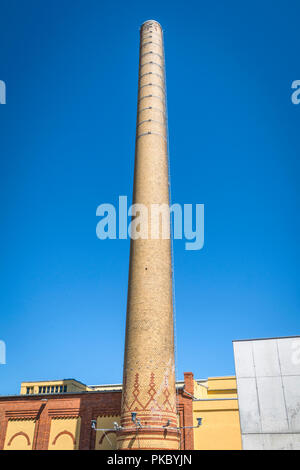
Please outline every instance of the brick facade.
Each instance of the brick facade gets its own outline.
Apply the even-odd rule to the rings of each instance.
[[[91,450],[96,448],[96,433],[91,427],[91,420],[99,417],[114,416],[120,416],[121,410],[121,391],[113,391],[103,392],[97,391],[92,392],[61,394],[56,395],[0,396],[0,451],[4,448],[7,427],[9,420],[18,422],[18,426],[22,429],[22,421],[30,419],[35,420],[35,427],[32,445],[32,450],[47,450],[49,446],[51,420],[58,419],[80,418],[79,450]],[[180,419],[180,426],[192,425],[192,398],[184,392],[193,393],[193,374],[185,373],[185,388],[178,390],[178,408]],[[181,449],[193,449],[193,429],[182,429],[181,434]],[[22,430],[14,434],[13,439],[18,435],[22,434]]]

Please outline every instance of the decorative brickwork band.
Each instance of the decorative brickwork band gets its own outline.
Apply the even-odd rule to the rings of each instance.
[[[52,444],[55,445],[58,438],[63,435],[67,435],[71,437],[72,440],[74,445],[75,445],[76,441],[74,435],[70,432],[66,430],[59,432],[55,437],[53,440]]]
[[[10,439],[7,445],[10,446],[11,446],[12,443],[14,439],[18,436],[24,436],[27,442],[27,445],[30,446],[30,441],[29,437],[27,433],[20,431],[22,432],[18,432],[13,435]]]

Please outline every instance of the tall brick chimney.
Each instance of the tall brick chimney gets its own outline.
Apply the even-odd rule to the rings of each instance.
[[[161,232],[158,239],[145,239],[139,238],[131,241],[128,292],[121,422],[122,430],[117,433],[118,449],[179,449],[179,436],[177,426],[174,353],[174,336],[173,319],[171,243],[170,239],[163,239]],[[164,49],[162,28],[158,22],[151,20],[141,25],[140,34],[139,83],[137,113],[135,165],[133,203],[143,203],[149,210],[149,237],[151,233],[150,208],[151,204],[169,204],[168,156],[166,110]]]

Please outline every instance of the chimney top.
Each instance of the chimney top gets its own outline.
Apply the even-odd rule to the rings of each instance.
[[[149,23],[153,23],[157,24],[162,30],[162,27],[158,21],[154,20],[148,20],[146,21],[141,24],[141,29],[145,24]]]

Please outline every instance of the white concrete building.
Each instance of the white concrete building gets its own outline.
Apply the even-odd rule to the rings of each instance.
[[[300,450],[300,336],[233,341],[234,354],[237,382],[237,388],[243,449],[248,450],[257,449],[261,450],[294,449]]]

